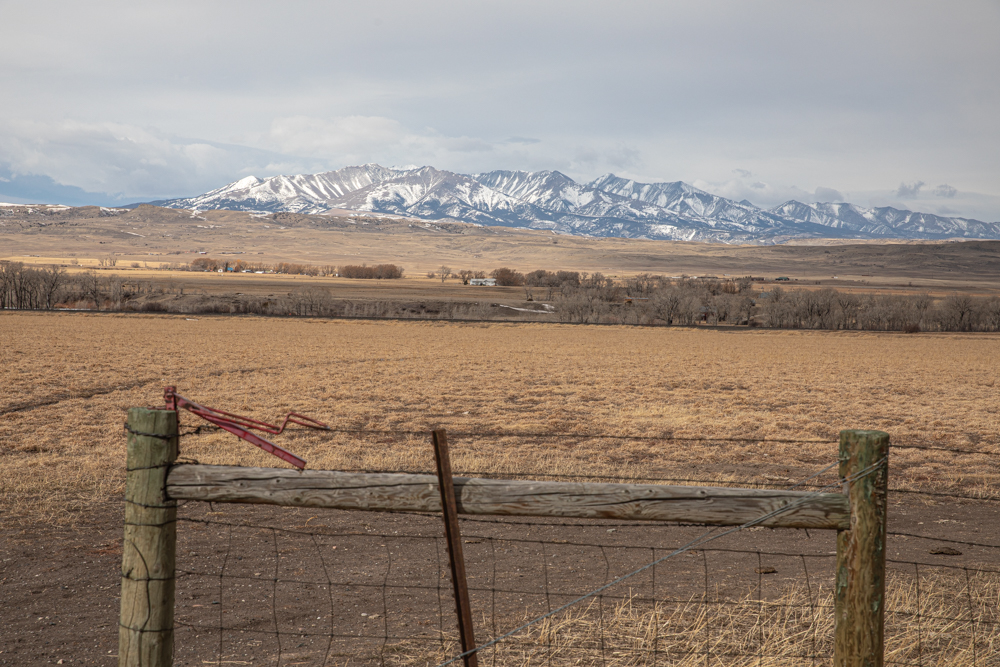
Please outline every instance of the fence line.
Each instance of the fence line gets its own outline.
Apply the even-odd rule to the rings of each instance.
[[[497,663],[527,661],[563,664],[579,651],[584,664],[618,664],[624,654],[652,662],[693,656],[765,661],[826,659],[834,646],[828,633],[836,602],[829,583],[815,584],[808,559],[834,559],[834,553],[797,553],[788,550],[742,549],[713,543],[726,535],[703,536],[670,548],[652,537],[637,545],[630,528],[683,531],[704,522],[632,522],[585,519],[554,521],[458,516],[461,525],[477,529],[462,536],[476,553],[468,589],[473,596],[480,626],[491,629],[490,640],[474,649]],[[191,603],[176,625],[199,637],[208,630],[217,641],[215,664],[226,664],[225,646],[235,651],[240,635],[253,635],[277,647],[277,661],[292,660],[297,646],[313,646],[312,640],[325,642],[322,661],[337,660],[338,647],[371,641],[373,660],[382,664],[416,664],[437,655],[433,664],[447,664],[462,657],[445,622],[443,577],[439,514],[421,512],[384,513],[376,533],[308,526],[297,527],[277,519],[277,525],[259,526],[253,522],[181,517],[160,525],[181,523],[219,534],[225,545],[218,568],[179,566],[174,569],[183,589],[197,595],[197,582],[211,579],[219,593],[218,608]],[[996,569],[922,562],[918,559],[886,558],[897,599],[886,610],[891,623],[911,623],[916,634],[913,647],[901,646],[897,640],[886,649],[885,664],[923,664],[925,656],[940,655],[942,624],[953,624],[962,642],[971,636],[972,665],[992,659],[991,646],[1000,646],[997,613],[983,607],[992,581],[984,578],[1000,574]],[[747,598],[734,598],[708,563],[732,556],[747,564],[756,560],[756,584]],[[671,581],[694,564],[683,562],[658,574],[656,566],[687,545],[686,553],[699,552],[704,588],[696,597],[685,598]],[[301,612],[287,620],[290,598],[298,592],[322,596],[329,608],[330,631],[321,631],[301,620]],[[787,597],[781,585],[767,584],[768,559],[797,560],[805,577],[805,591]],[[858,482],[884,467],[885,459],[877,459],[827,485],[817,479],[837,462],[793,484],[818,490],[793,492],[796,498],[818,497],[825,490],[849,480]],[[334,618],[349,600],[380,600],[376,632],[373,620],[361,625],[342,619],[341,631],[334,632]],[[419,632],[406,629],[406,601],[426,594],[437,601],[436,628],[422,624]],[[625,530],[623,534],[594,542],[583,539],[533,539],[522,532],[536,528],[540,531]],[[777,642],[772,626],[782,614],[809,629],[802,635],[810,644],[793,649]],[[940,592],[934,585],[935,577],[966,578],[960,602],[967,605],[963,613],[952,613],[954,606],[939,606]],[[246,564],[255,531],[261,531],[273,562],[270,577],[257,576]],[[265,607],[243,609],[233,596],[257,583],[267,586],[269,599],[260,598],[270,612],[266,625],[254,615]],[[682,481],[673,479],[591,475],[532,474],[520,472],[510,476],[584,480],[631,479],[649,481]],[[887,536],[912,538],[992,550],[998,545],[890,531]],[[290,564],[306,539],[318,556],[319,567]],[[420,576],[414,558],[429,549],[431,555],[425,564],[436,567],[433,581]],[[917,578],[912,598],[898,598],[906,584],[898,568],[908,568]],[[192,465],[160,466],[142,467],[148,473],[192,470]],[[744,619],[732,626],[748,633],[738,642],[722,618]],[[540,610],[519,623],[509,614],[519,603],[524,611]],[[601,586],[574,590],[572,582],[587,581],[588,576],[604,582]],[[529,563],[535,578],[512,577],[514,564],[522,568]],[[557,560],[587,550],[594,552],[587,560]],[[612,592],[641,577],[638,591]],[[144,503],[129,497],[128,506],[156,508],[164,503]],[[635,633],[639,627],[651,627],[648,645]],[[195,509],[204,505],[196,500],[181,500],[178,506]],[[329,568],[329,553],[338,557],[338,576]],[[621,574],[621,569],[645,555],[644,563]],[[974,455],[988,452],[942,449],[953,454]],[[196,428],[183,435],[195,436],[210,429]],[[524,437],[514,433],[492,434],[488,437]],[[529,482],[533,484],[568,486],[565,482]],[[674,594],[660,595],[658,587],[666,585]],[[758,439],[704,439],[720,441],[762,441]],[[420,526],[436,528],[433,534],[422,534]],[[198,537],[190,531],[182,531],[186,541]],[[788,492],[788,486],[782,486],[769,494]],[[164,474],[161,489],[168,488],[168,474]],[[500,634],[500,625],[516,629]],[[625,635],[634,639],[630,645],[623,644]],[[220,506],[208,504],[210,514]],[[350,572],[352,561],[361,569]],[[425,431],[404,434],[428,436]],[[514,533],[499,535],[506,527]],[[145,440],[133,434],[128,440]],[[967,500],[992,500],[972,496]],[[683,480],[703,484],[706,480]],[[410,617],[422,618],[416,610]]]
[[[831,438],[773,438],[765,436],[675,436],[671,434],[651,435],[585,432],[527,432],[505,431],[449,431],[449,437],[458,438],[519,438],[542,439],[602,439],[625,440],[711,442],[748,442],[798,444],[835,444]],[[327,427],[321,431],[329,433],[393,436],[415,436],[426,437],[429,429],[420,430],[410,429],[386,429]],[[930,451],[939,451],[955,454],[976,454],[1000,457],[1000,452],[980,450],[957,449],[927,445],[920,443],[909,444],[892,442],[889,449],[912,449]],[[188,435],[221,430],[217,425],[199,425],[193,431],[179,435]]]
[[[600,594],[604,591],[671,558],[736,532],[764,523],[769,519],[781,513],[790,511],[795,503],[801,505],[820,495],[819,491],[795,501],[789,506],[776,509],[761,516],[717,534],[712,535],[718,528],[711,528],[700,536],[664,556],[626,574],[557,608],[535,618],[517,628],[474,649],[459,654],[444,662],[440,663],[437,667],[444,667],[475,652],[488,648],[509,637],[513,636],[538,623],[558,613]],[[887,460],[883,458],[842,481],[848,484],[861,480],[879,470]],[[838,482],[825,488],[842,483]]]

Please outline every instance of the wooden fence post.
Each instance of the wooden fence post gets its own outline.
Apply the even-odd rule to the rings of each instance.
[[[119,648],[119,667],[173,667],[173,625],[175,585],[176,501],[166,499],[165,483],[170,464],[174,463],[178,454],[178,424],[176,411],[141,408],[130,408],[128,415],[126,503],[122,566]]]
[[[839,470],[842,479],[854,478],[845,484],[851,512],[849,529],[837,531],[837,563],[835,593],[835,636],[834,667],[882,667],[884,662],[885,563],[889,434],[880,431],[846,430],[840,433]]]

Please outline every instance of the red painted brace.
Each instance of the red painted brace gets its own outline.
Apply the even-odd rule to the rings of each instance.
[[[175,411],[182,408],[253,444],[300,469],[305,469],[306,461],[250,431],[252,429],[276,435],[281,434],[289,423],[296,424],[320,430],[331,430],[328,425],[297,413],[289,413],[280,427],[261,421],[201,405],[177,394],[174,386],[167,386],[164,391],[166,409]]]

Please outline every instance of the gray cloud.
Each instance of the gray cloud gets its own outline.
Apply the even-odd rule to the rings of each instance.
[[[958,191],[956,188],[947,184],[941,184],[934,188],[933,193],[936,197],[953,198],[957,195]]]
[[[917,197],[925,183],[921,181],[917,181],[908,185],[904,183],[900,183],[900,184],[896,191],[896,197],[907,199],[912,199]]]
[[[609,167],[616,169],[629,169],[641,164],[641,151],[628,146],[617,146],[603,149],[591,149],[579,151],[570,162],[570,170],[577,171],[581,170],[586,171],[591,170],[600,165],[605,169]]]
[[[194,2],[140,3],[125,9],[114,1],[9,3],[4,8],[5,39],[0,40],[0,81],[6,102],[0,110],[0,162],[17,173],[44,175],[59,183],[105,193],[188,194],[255,172],[338,167],[353,163],[428,164],[463,172],[497,168],[558,169],[584,180],[608,170],[646,181],[679,180],[724,183],[751,178],[767,186],[732,185],[768,197],[813,195],[791,183],[827,183],[854,194],[911,172],[962,191],[948,205],[963,208],[971,191],[1000,196],[1000,125],[994,121],[1000,98],[995,66],[1000,60],[1000,6],[991,0],[969,0],[958,5],[904,0],[842,6],[769,0],[752,3],[661,3],[643,0],[629,6],[642,21],[623,21],[620,6],[594,0],[486,3],[434,0],[416,5],[404,2],[280,4],[251,0],[239,4]]]
[[[814,196],[814,201],[827,203],[832,202],[844,202],[845,198],[842,193],[835,189],[820,186],[815,189]]]
[[[0,130],[0,167],[17,177],[36,176],[48,178],[55,185],[76,188],[119,200],[125,199],[165,197],[204,191],[206,186],[215,187],[255,171],[309,171],[322,167],[321,161],[286,156],[270,151],[173,137],[152,129],[116,123],[46,122],[15,122]]]

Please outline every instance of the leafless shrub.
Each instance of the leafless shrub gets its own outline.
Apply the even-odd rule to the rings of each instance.
[[[522,273],[506,267],[502,267],[492,271],[490,275],[494,278],[499,286],[521,286],[525,284],[525,277]]]
[[[359,265],[348,265],[339,267],[338,272],[341,277],[357,279],[398,279],[403,277],[403,268],[393,264],[380,264],[375,266]]]

